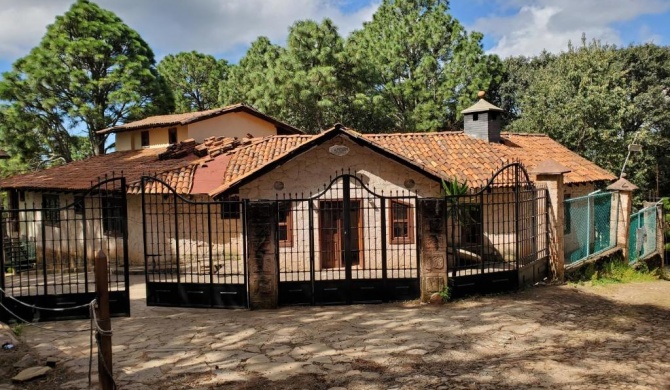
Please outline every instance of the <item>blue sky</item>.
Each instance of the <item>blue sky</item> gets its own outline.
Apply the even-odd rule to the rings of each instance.
[[[381,0],[97,0],[98,5],[113,11],[141,34],[154,50],[158,59],[167,54],[188,50],[196,50],[235,62],[243,55],[249,43],[262,34],[277,43],[283,43],[289,26],[297,20],[310,18],[320,20],[327,16],[333,19],[343,35],[361,27],[363,22],[370,19]],[[662,45],[670,44],[670,0],[451,0],[451,13],[469,29],[484,32],[484,46],[487,51],[505,57],[512,55],[534,55],[545,49],[552,52],[564,51],[568,41],[578,42],[583,33],[607,43],[625,45],[650,41]],[[73,0],[0,0],[0,71],[8,70],[14,60],[24,55],[39,42],[48,24],[69,8]]]

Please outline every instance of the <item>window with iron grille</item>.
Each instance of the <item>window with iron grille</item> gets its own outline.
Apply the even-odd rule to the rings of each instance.
[[[60,204],[59,195],[49,194],[43,194],[42,199],[43,214],[44,222],[49,225],[56,225],[60,223]]]
[[[481,233],[482,229],[483,217],[481,205],[469,204],[463,204],[458,206],[463,208],[463,221],[460,221],[461,225],[462,242],[465,244],[480,244],[482,237]]]
[[[389,220],[389,228],[391,240],[391,244],[412,244],[414,239],[413,234],[413,210],[410,204],[394,200],[390,201]]]
[[[288,247],[292,246],[292,224],[291,201],[279,201],[278,204],[278,225],[279,245],[283,247]]]
[[[10,228],[12,232],[19,232],[19,192],[20,191],[16,190],[9,191],[8,206],[9,210],[12,210],[10,216]]]
[[[111,236],[121,235],[123,232],[123,200],[120,198],[102,198],[102,221],[104,234]]]
[[[75,196],[73,206],[74,212],[76,215],[80,215],[84,214],[84,209],[85,205],[84,200],[85,198],[82,196]]]

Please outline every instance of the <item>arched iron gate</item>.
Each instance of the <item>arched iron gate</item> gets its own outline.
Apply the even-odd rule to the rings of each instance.
[[[147,305],[197,307],[240,308],[248,307],[245,219],[246,207],[243,201],[215,201],[206,197],[200,200],[187,198],[179,194],[165,182],[155,177],[141,177],[142,195],[143,234],[147,298]]]
[[[547,276],[549,253],[549,226],[546,189],[536,187],[523,166],[518,162],[502,167],[482,188],[470,188],[466,194],[453,194],[445,197],[445,211],[447,250],[447,270],[452,296],[457,296],[513,290],[524,284],[541,281]]]
[[[128,264],[128,227],[125,177],[113,177],[99,180],[86,191],[77,192],[53,191],[15,193],[17,203],[24,207],[0,210],[0,284],[6,294],[16,299],[0,296],[2,303],[11,311],[23,319],[30,321],[60,320],[86,318],[90,315],[87,306],[77,310],[48,311],[26,306],[18,302],[43,308],[60,309],[87,304],[95,298],[94,258],[101,249],[107,257],[110,301],[110,311],[113,316],[129,316],[130,310]],[[0,320],[6,321],[14,317],[0,308]]]
[[[341,304],[383,302],[418,298],[420,294],[419,269],[419,245],[417,231],[416,196],[405,192],[377,193],[365,184],[365,177],[344,173],[331,180],[318,194],[303,196],[289,193],[277,201],[277,216],[276,253],[279,271],[279,301],[280,305],[305,304]]]

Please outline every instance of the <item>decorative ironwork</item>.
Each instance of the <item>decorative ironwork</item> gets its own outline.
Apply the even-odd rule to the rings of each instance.
[[[445,211],[447,250],[447,270],[454,296],[516,289],[519,285],[540,280],[546,276],[548,256],[548,221],[546,188],[535,188],[523,166],[517,162],[502,168],[481,188],[469,188],[466,194],[445,196]]]
[[[225,308],[248,307],[245,232],[245,204],[241,201],[213,201],[208,198],[193,200],[183,197],[166,183],[157,178],[144,176],[142,180],[142,208],[147,297],[147,305],[198,307],[218,307]],[[145,191],[148,187],[161,189],[150,193]]]
[[[417,298],[419,294],[419,246],[416,231],[416,196],[403,191],[387,193],[368,188],[360,177],[343,172],[316,194],[287,194],[277,199],[278,205],[291,205],[277,208],[279,221],[277,253],[279,268],[279,304],[340,304],[388,301]],[[290,235],[283,232],[283,221],[287,221],[292,231]]]
[[[124,177],[112,177],[100,181],[83,193],[61,192],[44,193],[36,192],[23,193],[22,202],[18,197],[12,203],[12,209],[0,209],[0,284],[6,293],[26,304],[42,307],[61,308],[76,306],[88,303],[95,297],[94,274],[94,258],[97,251],[102,250],[108,258],[111,311],[114,316],[130,315],[128,265],[128,235],[125,182]],[[71,311],[44,311],[33,310],[10,299],[3,299],[3,303],[13,312],[25,319],[35,321],[88,318],[88,308]],[[0,310],[3,322],[12,317]]]

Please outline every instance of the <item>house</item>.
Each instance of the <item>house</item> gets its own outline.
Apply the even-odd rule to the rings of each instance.
[[[448,272],[455,278],[490,273],[510,272],[547,256],[546,198],[534,185],[533,169],[550,159],[563,170],[566,195],[579,196],[616,177],[542,134],[514,134],[501,132],[501,110],[482,98],[465,112],[464,130],[432,133],[361,134],[340,125],[316,135],[306,135],[268,120],[275,133],[268,134],[240,125],[230,135],[216,125],[206,130],[194,125],[230,115],[224,108],[218,117],[200,116],[145,120],[107,130],[116,133],[119,152],[1,181],[0,188],[18,193],[19,208],[33,202],[47,206],[75,204],[75,192],[86,190],[90,179],[82,172],[98,175],[123,172],[127,186],[128,235],[125,245],[131,265],[146,264],[149,303],[212,307],[247,306],[254,296],[273,297],[281,303],[347,303],[413,298],[438,274]],[[455,206],[444,202],[443,180],[467,185],[467,192],[455,198]],[[119,240],[107,230],[103,215],[100,233],[109,242]],[[253,116],[244,105],[235,114]],[[38,229],[19,235],[39,237]],[[141,173],[150,173],[152,177],[140,180]],[[421,266],[428,255],[430,267]],[[57,192],[63,199],[50,201]]]

